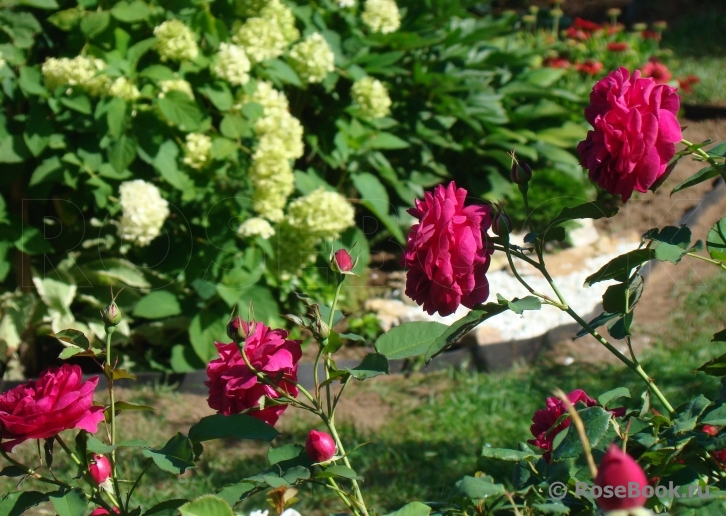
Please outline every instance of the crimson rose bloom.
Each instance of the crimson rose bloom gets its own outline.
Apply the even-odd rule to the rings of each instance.
[[[38,380],[32,380],[0,395],[0,438],[7,441],[2,443],[3,450],[10,452],[17,445],[29,439],[51,438],[64,430],[77,428],[96,433],[98,423],[104,420],[103,406],[93,406],[93,394],[98,381],[98,376],[83,382],[81,368],[77,365],[64,364],[60,367],[50,368],[43,372]]]
[[[221,358],[210,361],[207,367],[208,381],[204,384],[209,387],[208,405],[223,415],[236,414],[251,408],[249,415],[274,425],[286,408],[286,405],[275,405],[259,410],[259,400],[264,396],[277,399],[280,395],[271,386],[261,383],[258,378],[247,366],[236,343],[227,344],[215,343]],[[287,340],[289,332],[281,329],[273,330],[260,322],[254,324],[254,332],[245,340],[244,349],[250,363],[257,371],[265,373],[276,385],[293,397],[297,396],[298,390],[294,383],[297,379],[297,364],[302,355],[300,340]]]
[[[423,201],[416,200],[415,207],[407,211],[421,222],[412,226],[403,258],[404,265],[408,268],[406,283],[406,294],[417,302],[431,316],[437,311],[443,316],[452,314],[461,303],[469,309],[486,300],[489,294],[489,285],[485,275],[488,269],[493,248],[489,244],[486,233],[491,226],[491,207],[481,205],[463,206],[468,192],[451,182],[447,187],[438,185],[433,193],[427,192]]]
[[[589,170],[590,178],[609,193],[622,195],[622,201],[626,202],[635,190],[645,193],[665,172],[668,162],[675,154],[675,144],[682,139],[681,129],[676,117],[680,104],[680,99],[675,89],[666,85],[657,85],[652,78],[641,78],[639,71],[635,71],[631,78],[628,70],[621,67],[596,83],[590,95],[590,104],[585,110],[585,117],[594,128],[578,146],[582,165]]]

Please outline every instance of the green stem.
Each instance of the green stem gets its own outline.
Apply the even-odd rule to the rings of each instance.
[[[340,279],[338,283],[330,310],[328,321],[328,327],[329,331],[333,331],[334,318],[338,300],[341,289],[346,276],[341,274]],[[326,399],[328,414],[332,419],[333,413],[331,398],[330,382],[326,383]],[[325,373],[326,381],[329,380],[329,374],[330,362],[327,356],[325,358]],[[317,363],[316,365],[316,372],[317,370]],[[317,383],[316,388],[317,390]]]
[[[134,491],[138,485],[141,479],[149,468],[153,462],[150,458],[132,486],[126,497],[126,506],[129,507],[130,499]]]
[[[61,434],[59,434],[55,436],[55,438],[60,445],[64,450],[71,458],[76,465],[79,466],[81,465],[81,462],[75,454],[67,445],[63,440],[60,435]]]
[[[696,148],[694,144],[688,140],[682,139],[681,143],[687,146],[691,152],[698,155],[709,163],[713,167],[717,168],[722,178],[726,181],[726,167],[718,164],[714,158],[707,153],[701,148]]]
[[[347,507],[356,514],[359,514],[356,508],[349,498],[349,495],[339,487],[333,478],[329,478],[328,481],[329,485],[325,486],[335,491]]]
[[[13,465],[23,470],[25,474],[37,480],[50,484],[65,488],[71,490],[72,486],[63,482],[53,479],[45,477],[37,473],[33,470],[27,466],[11,458],[5,451],[0,448],[0,454],[9,462]]]
[[[702,256],[693,252],[689,252],[685,255],[695,258],[717,265],[721,268],[726,269],[726,265],[724,262]]]
[[[115,326],[106,324],[105,326],[106,336],[106,362],[107,366],[104,370],[107,379],[110,402],[111,428],[111,446],[115,445],[117,440],[116,422],[115,399],[113,375],[112,355],[111,350],[112,336],[115,330]],[[116,450],[111,450],[111,476],[116,494],[120,497],[121,495],[117,477],[116,456]],[[108,492],[109,497],[118,508],[120,505],[112,493]]]
[[[322,417],[327,426],[330,431],[338,449],[338,453],[342,455],[342,459],[348,468],[352,469],[351,464],[346,454],[345,450],[335,427],[334,420],[323,415]],[[368,516],[368,512],[357,480],[351,479],[355,496],[364,516]]]

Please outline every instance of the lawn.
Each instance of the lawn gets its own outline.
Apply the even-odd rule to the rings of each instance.
[[[380,379],[360,384],[350,391],[354,404],[361,399],[376,399],[381,406],[369,408],[369,414],[385,414],[384,424],[343,425],[342,435],[348,449],[365,444],[355,451],[351,459],[356,470],[365,477],[364,489],[370,505],[383,513],[399,507],[410,500],[434,501],[445,499],[456,481],[464,475],[482,471],[506,482],[510,474],[495,463],[489,463],[478,456],[482,446],[514,446],[528,438],[532,413],[543,405],[543,400],[557,387],[567,390],[582,388],[594,397],[619,385],[631,388],[633,407],[639,404],[642,385],[635,375],[618,365],[589,366],[578,364],[565,367],[543,362],[532,366],[491,374],[453,370]],[[719,390],[718,379],[691,371],[711,358],[726,352],[726,344],[709,342],[713,332],[722,330],[718,315],[726,311],[726,275],[721,275],[704,288],[685,297],[685,310],[664,322],[668,328],[643,358],[644,367],[659,383],[673,404],[678,404],[700,391],[712,398]],[[187,498],[209,492],[263,469],[266,444],[228,441],[208,443],[199,468],[178,478],[151,468],[134,496],[148,507],[156,501],[176,497]],[[204,415],[204,398],[172,393],[169,388],[146,389],[126,392],[127,400],[152,404],[158,408],[156,413],[126,415],[127,438],[142,438],[154,444],[162,444],[176,430],[185,431],[200,411]],[[337,500],[321,487],[303,489],[297,509],[304,513],[326,514],[340,512]],[[283,433],[274,445],[294,442],[303,443],[311,420],[290,412],[281,420]],[[131,478],[146,464],[143,457],[124,453],[120,462],[124,477]],[[37,450],[28,443],[17,449],[17,455],[31,464],[37,461]],[[258,496],[237,507],[241,513],[267,506],[264,497]],[[57,449],[54,470],[58,475],[70,466]],[[3,493],[16,489],[11,479],[1,479]]]

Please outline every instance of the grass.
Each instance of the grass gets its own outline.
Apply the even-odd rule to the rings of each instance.
[[[451,370],[424,375],[400,376],[359,384],[353,391],[354,396],[377,395],[386,401],[379,410],[387,410],[387,422],[372,432],[346,424],[341,430],[348,449],[369,442],[354,453],[351,459],[356,470],[365,477],[364,490],[369,504],[383,514],[415,499],[429,501],[446,499],[457,479],[481,470],[501,481],[508,481],[510,471],[478,457],[482,446],[513,447],[528,438],[532,413],[543,406],[543,401],[557,386],[567,391],[581,387],[594,397],[617,386],[629,387],[633,396],[630,405],[638,406],[643,385],[635,375],[620,365],[575,365],[567,367],[542,363],[501,373],[489,374]],[[719,379],[691,371],[711,358],[726,352],[726,344],[709,342],[713,333],[722,329],[721,315],[726,309],[726,274],[710,282],[710,286],[686,297],[683,311],[664,321],[668,329],[642,359],[644,368],[656,379],[674,406],[701,392],[713,399],[719,391]],[[167,498],[189,498],[213,491],[264,469],[266,445],[246,442],[216,442],[205,443],[206,449],[198,469],[177,478],[151,467],[134,498],[147,507]],[[189,397],[158,389],[127,391],[127,400],[153,404],[162,409],[155,413],[138,413],[125,415],[124,438],[142,438],[159,446],[177,430],[185,431],[199,409]],[[297,509],[302,513],[326,514],[340,512],[338,501],[321,487],[303,487]],[[284,416],[283,434],[275,444],[302,443],[312,423],[310,419],[289,413]],[[145,458],[125,451],[119,464],[124,477],[131,478],[143,467]],[[38,464],[37,451],[30,442],[17,449],[16,456],[30,464]],[[57,448],[53,471],[60,477],[70,472],[68,461]],[[267,508],[264,497],[257,496],[236,509],[243,514],[257,508]],[[0,491],[5,492],[16,490],[13,479],[1,478]],[[27,489],[43,487],[32,481],[25,481],[21,487]]]

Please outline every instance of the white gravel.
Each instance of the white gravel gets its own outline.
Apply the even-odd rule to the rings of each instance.
[[[583,318],[589,317],[602,299],[603,294],[612,281],[598,283],[588,288],[583,286],[585,279],[615,257],[637,248],[638,242],[621,242],[616,247],[616,252],[587,259],[583,268],[568,275],[561,275],[554,278],[556,284],[567,301]],[[537,337],[556,327],[574,322],[569,315],[554,307],[546,305],[537,311],[526,311],[520,316],[509,310],[479,325],[498,331],[502,342]],[[490,294],[489,301],[495,301],[497,293],[508,299],[525,297],[530,294],[513,275],[503,270],[487,273],[490,284]],[[399,300],[396,311],[400,322],[409,321],[436,321],[449,325],[467,314],[469,310],[462,306],[452,315],[443,318],[437,314],[430,316],[417,306],[405,306]],[[555,295],[546,280],[539,275],[521,274],[522,278],[537,291],[556,299]]]

